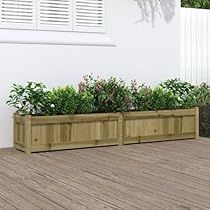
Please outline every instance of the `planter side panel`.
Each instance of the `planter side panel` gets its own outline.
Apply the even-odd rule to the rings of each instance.
[[[176,110],[164,111],[152,112],[154,111],[148,112],[141,112],[125,113],[123,123],[124,132],[123,134],[124,144],[128,144],[146,142],[158,141],[169,140],[173,140],[184,139],[195,138],[196,128],[196,109],[190,109],[188,110]]]
[[[63,116],[54,117],[38,118],[32,118],[32,152],[64,149],[79,148],[99,146],[115,145],[119,144],[118,141],[118,114],[96,114],[94,115],[87,115]]]
[[[14,129],[13,131],[14,135],[13,139],[14,137],[14,146],[19,149],[24,151],[25,145],[25,122],[24,117],[14,114],[13,118],[14,124],[13,129]]]

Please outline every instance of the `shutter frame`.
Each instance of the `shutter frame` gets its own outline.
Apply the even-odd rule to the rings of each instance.
[[[106,13],[105,15],[106,7],[106,0],[73,0],[73,31],[78,32],[86,32],[105,33],[106,31]]]
[[[37,0],[37,30],[43,30],[62,31],[72,31],[72,18],[73,14],[72,7],[72,0],[62,0],[60,3],[59,0]],[[59,2],[59,4],[55,4]]]
[[[36,0],[0,0],[0,28],[11,29],[36,29]]]
[[[0,28],[9,29],[22,29],[37,30],[64,31],[85,32],[106,33],[106,14],[105,16],[106,8],[106,0],[0,0]],[[56,9],[56,5],[58,9],[52,12],[52,4]]]

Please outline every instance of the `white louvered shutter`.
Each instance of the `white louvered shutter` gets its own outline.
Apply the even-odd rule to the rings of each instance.
[[[73,29],[74,31],[89,32],[105,32],[105,0],[73,0],[73,8],[74,12],[73,19]]]
[[[67,31],[72,31],[72,18],[73,14],[72,9],[72,0],[38,0],[37,15],[37,29],[40,30],[48,30]]]
[[[35,29],[36,27],[36,16],[35,12],[36,8],[36,0],[0,0],[0,28],[22,29]]]

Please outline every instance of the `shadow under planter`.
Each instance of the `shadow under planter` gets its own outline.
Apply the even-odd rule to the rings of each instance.
[[[109,113],[87,114],[63,116],[21,116],[14,113],[14,144],[16,148],[27,153],[57,150],[80,148],[104,146],[129,144],[169,140],[189,139],[196,138],[198,123],[198,108],[193,109],[173,110],[138,112],[116,113]]]

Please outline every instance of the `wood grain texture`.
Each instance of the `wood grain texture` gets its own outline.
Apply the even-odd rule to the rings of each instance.
[[[124,123],[123,122],[124,138],[124,144],[140,143],[156,141],[185,139],[196,138],[196,109],[187,109],[185,110],[171,110],[161,111],[153,112],[155,111],[147,112],[131,112],[123,113],[123,117]]]
[[[32,133],[31,118],[33,118],[29,115],[27,116],[25,116],[24,130],[25,140],[25,153],[27,154],[31,154],[32,146],[31,147],[32,141],[31,142],[32,137]]]
[[[30,154],[30,152],[37,152],[54,150],[58,150],[80,148],[101,146],[114,145],[119,145],[119,129],[120,129],[118,121],[119,117],[119,113],[103,113],[101,114],[87,114],[81,115],[59,116],[37,117],[31,116],[19,116],[15,115],[14,120],[14,135],[15,147],[20,150],[24,151]],[[26,151],[26,144],[31,146]],[[26,124],[26,121],[29,122],[29,118],[31,123]]]
[[[127,145],[126,147],[107,147],[40,153],[35,153],[29,156],[19,151],[12,149],[0,149],[0,209],[47,209],[77,209],[81,210],[86,209],[96,210],[107,209],[143,210],[170,209],[188,209],[193,210],[206,209],[210,209],[210,152],[210,140],[188,140],[186,141],[160,142],[158,143]]]
[[[29,116],[22,117],[17,115],[14,116],[14,137],[15,147],[20,150],[24,151],[28,153],[35,152],[58,150],[81,148],[91,147],[106,146],[148,142],[169,140],[186,139],[195,138],[196,134],[196,109],[186,109],[184,110],[174,110],[139,112],[117,113],[87,114],[81,115],[37,117]]]

